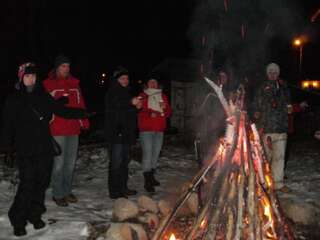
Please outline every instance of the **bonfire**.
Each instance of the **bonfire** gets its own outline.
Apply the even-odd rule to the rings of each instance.
[[[166,216],[153,236],[153,240],[166,239],[170,240],[185,239],[189,240],[198,239],[210,240],[219,239],[234,240],[238,239],[261,240],[275,240],[294,239],[293,234],[281,209],[275,190],[269,162],[265,153],[263,145],[255,124],[251,123],[243,106],[245,93],[243,87],[239,87],[235,101],[228,102],[223,95],[221,88],[209,79],[205,78],[209,85],[213,88],[227,115],[227,127],[225,136],[214,156],[211,156],[207,165],[202,167],[179,198],[170,214]],[[198,213],[191,225],[182,231],[172,228],[174,221],[179,221],[176,215],[183,205],[194,192],[198,193],[200,204]]]

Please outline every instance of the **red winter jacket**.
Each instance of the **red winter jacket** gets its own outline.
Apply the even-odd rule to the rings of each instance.
[[[162,92],[162,96],[164,103],[166,106],[163,116],[161,116],[161,113],[152,109],[148,108],[148,95],[144,93],[139,94],[142,98],[142,108],[140,111],[138,115],[138,123],[139,131],[141,132],[148,131],[163,132],[166,128],[167,123],[166,122],[167,118],[170,117],[172,110],[169,104],[167,97]],[[157,117],[151,117],[151,113],[155,113]]]
[[[80,90],[79,84],[79,80],[70,75],[68,78],[64,79],[56,78],[52,71],[46,80],[44,80],[43,85],[46,91],[50,93],[55,99],[65,96],[69,97],[69,103],[65,106],[70,107],[81,108],[85,109],[85,105],[83,97]],[[79,135],[81,129],[89,129],[90,124],[88,119],[67,119],[59,117],[54,115],[50,125],[51,134],[55,136],[62,136]]]

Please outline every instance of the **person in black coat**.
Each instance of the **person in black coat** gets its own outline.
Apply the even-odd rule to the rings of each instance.
[[[108,145],[110,160],[108,181],[108,185],[110,198],[114,199],[131,195],[138,193],[134,190],[129,189],[127,185],[128,179],[129,149],[132,144],[136,141],[137,119],[137,109],[141,108],[141,102],[138,97],[133,97],[129,85],[129,74],[127,70],[121,67],[119,67],[114,73],[111,85],[105,96],[105,138]]]
[[[14,201],[8,213],[11,224],[13,226],[15,236],[21,236],[27,234],[25,227],[28,221],[33,224],[35,229],[39,229],[45,227],[45,222],[40,218],[46,210],[44,203],[46,190],[49,186],[53,162],[53,157],[55,153],[49,129],[49,123],[54,114],[67,118],[84,118],[88,116],[84,110],[80,109],[65,108],[61,102],[57,102],[47,93],[43,91],[36,79],[36,66],[31,63],[27,63],[20,66],[19,71],[19,81],[16,85],[16,91],[7,98],[3,111],[3,125],[1,137],[1,149],[9,149],[13,144],[17,154],[17,162],[20,182],[18,188]]]

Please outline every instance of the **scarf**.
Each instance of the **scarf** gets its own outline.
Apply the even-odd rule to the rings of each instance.
[[[160,103],[163,102],[162,93],[162,89],[160,89],[148,88],[144,90],[144,92],[147,96],[148,94],[148,108],[149,108],[156,111],[163,113],[163,109],[160,107]]]

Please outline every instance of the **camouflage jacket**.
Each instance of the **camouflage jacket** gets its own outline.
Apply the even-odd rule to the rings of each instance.
[[[276,81],[266,80],[260,87],[256,93],[254,101],[254,112],[260,113],[257,124],[259,128],[263,128],[265,133],[286,133],[288,130],[288,106],[291,102],[290,97],[290,93],[286,83],[280,79]]]

